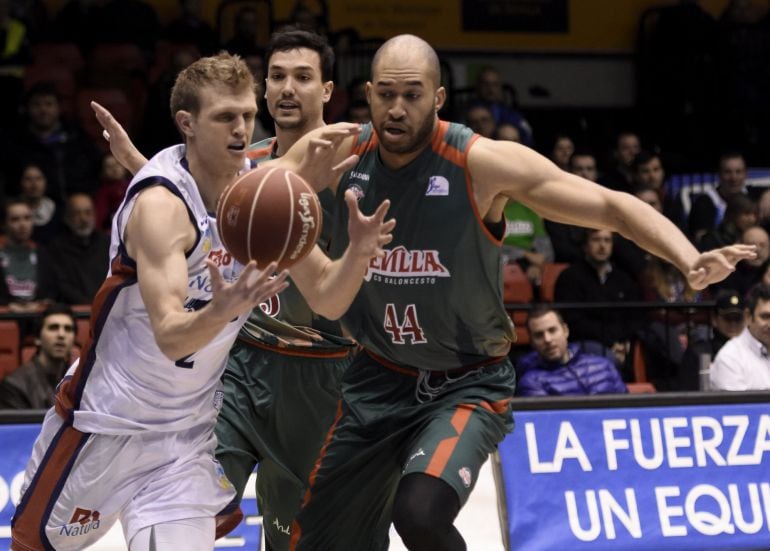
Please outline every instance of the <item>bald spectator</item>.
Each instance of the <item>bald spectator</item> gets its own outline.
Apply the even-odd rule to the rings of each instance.
[[[495,67],[487,66],[480,71],[475,84],[476,94],[474,101],[482,103],[490,109],[495,125],[510,123],[516,126],[519,130],[522,143],[531,147],[534,143],[532,129],[530,125],[520,112],[516,111],[515,97],[506,97],[506,90],[501,75]]]
[[[0,382],[0,409],[46,409],[52,407],[55,401],[55,388],[66,372],[73,349],[76,326],[74,315],[66,305],[55,304],[48,307],[43,314],[35,340],[38,350],[33,359],[18,368]]]
[[[494,139],[499,140],[511,141],[521,143],[521,134],[517,127],[510,123],[502,123],[497,126],[494,135]]]
[[[51,242],[49,249],[51,260],[56,270],[56,296],[59,301],[69,304],[90,304],[96,292],[106,277],[109,261],[109,237],[96,230],[96,219],[93,200],[86,194],[74,194],[67,199],[64,220],[66,231]]]

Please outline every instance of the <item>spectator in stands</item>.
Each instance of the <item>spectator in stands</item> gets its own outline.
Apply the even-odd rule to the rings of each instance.
[[[23,167],[20,182],[20,198],[26,201],[32,209],[34,226],[32,238],[38,244],[45,245],[57,234],[61,227],[60,213],[59,209],[54,201],[46,195],[47,189],[47,178],[40,166],[30,163]]]
[[[243,56],[256,52],[260,50],[260,46],[258,42],[257,32],[260,22],[257,10],[253,6],[246,5],[237,11],[234,17],[234,22],[233,35],[224,45],[224,49],[231,53],[237,54]]]
[[[707,354],[709,365],[718,352],[729,339],[736,337],[743,331],[746,321],[744,315],[745,304],[742,295],[732,289],[723,289],[718,292],[715,298],[715,305],[710,315],[710,331],[699,335],[690,341],[688,346],[683,355],[678,376],[678,390],[687,391],[701,390],[700,375],[702,357]]]
[[[764,272],[763,267],[764,263],[770,258],[770,238],[766,230],[759,226],[753,226],[744,230],[739,241],[740,243],[751,244],[755,245],[757,256],[750,261],[748,261],[741,266],[737,266],[735,271],[731,274],[723,281],[713,287],[718,289],[727,288],[734,289],[745,296],[753,286],[761,280]]]
[[[722,155],[719,160],[718,173],[718,184],[716,189],[707,188],[693,199],[687,224],[691,236],[696,243],[708,232],[715,229],[721,222],[726,211],[727,201],[730,197],[741,193],[745,194],[749,191],[746,186],[747,168],[743,155],[737,152],[729,152]]]
[[[48,195],[60,205],[70,193],[81,192],[92,193],[97,186],[99,166],[101,156],[95,146],[74,126],[65,124],[62,120],[60,111],[59,96],[54,86],[49,83],[41,82],[32,86],[28,92],[25,105],[26,113],[26,126],[19,132],[5,137],[6,142],[0,146],[10,151],[8,158],[14,165],[5,169],[20,175],[22,166],[29,163],[37,163],[48,177]]]
[[[516,364],[517,370],[520,374],[516,389],[517,395],[526,396],[570,395],[587,395],[617,393],[626,393],[627,389],[612,361],[603,356],[599,356],[583,352],[577,344],[568,344],[569,328],[562,316],[557,310],[547,306],[538,306],[530,312],[527,322],[533,351],[519,359]]]
[[[570,160],[575,151],[575,144],[571,137],[565,134],[557,134],[554,140],[549,157],[561,170],[569,170],[569,166]]]
[[[95,222],[97,231],[110,233],[112,218],[123,199],[130,180],[130,174],[115,158],[112,154],[106,153],[102,160],[101,177],[94,201]]]
[[[766,285],[757,285],[750,293],[745,311],[746,327],[738,336],[730,339],[718,352],[711,368],[710,375],[711,389],[738,391],[745,390],[770,390],[770,360],[767,355],[770,344],[770,288]]]
[[[643,150],[634,157],[631,167],[634,195],[641,188],[651,188],[657,193],[661,206],[658,210],[677,225],[681,225],[683,217],[681,204],[679,198],[670,194],[666,185],[666,172],[660,155],[651,151]]]
[[[491,111],[496,125],[503,123],[511,123],[518,128],[522,139],[522,143],[531,147],[534,143],[532,128],[523,116],[517,110],[515,97],[507,97],[500,74],[496,68],[487,65],[480,71],[475,84],[475,100],[485,104]]]
[[[0,383],[0,409],[47,409],[55,404],[55,388],[67,370],[73,348],[76,329],[75,317],[69,307],[61,304],[53,304],[43,312],[36,336],[37,353],[32,359],[5,377]]]
[[[612,163],[610,167],[599,180],[601,184],[608,188],[631,193],[633,190],[633,176],[631,167],[635,157],[641,152],[641,142],[636,132],[624,131],[618,134],[612,154]]]
[[[553,262],[553,247],[544,226],[543,219],[536,213],[528,207],[514,200],[508,200],[504,207],[503,214],[505,225],[503,244],[503,258],[506,263],[518,263],[532,284],[537,287],[541,284],[543,265],[547,262]],[[491,219],[495,219],[494,213]]]
[[[180,15],[171,21],[162,31],[162,38],[172,43],[181,44],[193,44],[202,55],[207,56],[215,54],[219,43],[218,37],[213,29],[201,16],[201,0],[179,0]]]
[[[64,221],[67,230],[50,243],[49,254],[56,271],[55,288],[57,300],[69,304],[90,304],[97,290],[104,281],[109,265],[109,237],[96,229],[96,220],[93,202],[88,194],[74,194],[67,199]]]
[[[727,198],[724,218],[715,229],[706,232],[697,244],[699,250],[703,251],[737,243],[745,230],[757,224],[758,220],[758,208],[755,202],[748,196],[740,193]]]
[[[584,257],[573,263],[560,273],[555,285],[554,297],[556,302],[610,303],[639,300],[639,288],[634,279],[611,262],[613,247],[613,233],[606,230],[587,229],[584,235]],[[611,308],[590,308],[567,310],[563,314],[566,321],[572,329],[574,339],[580,342],[584,350],[601,355],[612,355],[618,366],[624,365],[630,348],[630,341],[637,327],[636,316],[626,310]]]
[[[641,286],[644,282],[644,273],[650,254],[630,240],[619,234],[614,234],[612,261],[621,269],[635,278]],[[662,205],[657,191],[652,187],[645,184],[640,184],[635,187],[634,195],[657,210],[662,213]]]
[[[550,238],[554,251],[554,262],[569,263],[582,259],[584,255],[583,251],[584,229],[576,226],[545,220],[545,228]],[[598,175],[597,165],[595,156],[588,150],[576,149],[569,160],[568,171],[590,180],[596,182]]]
[[[466,110],[465,119],[468,126],[475,132],[486,138],[493,138],[496,128],[496,124],[492,112],[485,104],[479,103],[471,103]]]
[[[29,312],[38,310],[42,302],[51,297],[51,265],[44,251],[39,249],[37,245],[31,238],[33,230],[33,211],[26,202],[18,198],[6,200],[4,211],[4,221],[5,235],[0,238],[0,260],[10,298],[9,308],[16,312]]]
[[[510,123],[502,123],[497,126],[493,138],[497,140],[501,140],[512,141],[517,143],[521,143],[521,134],[517,127]]]

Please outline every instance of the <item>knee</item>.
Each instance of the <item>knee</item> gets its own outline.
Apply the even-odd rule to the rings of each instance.
[[[420,541],[424,543],[433,540],[434,536],[440,538],[452,524],[459,511],[459,501],[453,490],[443,481],[424,475],[412,475],[403,479],[398,489],[394,503],[392,519],[394,526],[406,545],[411,548],[409,541]]]

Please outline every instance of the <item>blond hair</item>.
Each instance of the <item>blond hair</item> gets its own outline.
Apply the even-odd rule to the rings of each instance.
[[[253,76],[245,62],[238,56],[223,51],[214,56],[200,58],[180,72],[171,91],[170,106],[172,117],[179,111],[187,111],[193,114],[197,114],[201,106],[200,90],[205,86],[218,85],[224,85],[230,87],[234,91],[249,89],[256,93],[256,83]]]

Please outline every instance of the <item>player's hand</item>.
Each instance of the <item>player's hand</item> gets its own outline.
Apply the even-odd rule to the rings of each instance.
[[[353,191],[347,189],[344,198],[349,210],[348,229],[351,250],[368,258],[384,256],[383,246],[391,242],[393,238],[392,232],[396,224],[395,218],[385,221],[385,217],[390,206],[390,200],[384,200],[370,217],[365,215],[359,210],[357,198]]]
[[[148,161],[138,150],[134,145],[127,133],[120,123],[116,120],[108,110],[93,100],[91,106],[98,121],[104,130],[102,136],[110,143],[110,150],[112,154],[120,164],[134,175]]]
[[[320,135],[309,140],[307,147],[307,152],[296,172],[302,177],[316,190],[324,189],[337,180],[343,173],[356,165],[359,159],[358,155],[350,155],[339,163],[335,163],[339,147],[347,138],[357,135],[360,131],[360,125],[349,123],[339,123],[324,128]]]
[[[241,273],[237,281],[230,283],[225,281],[216,265],[210,260],[205,260],[209,269],[212,286],[212,294],[211,307],[213,314],[228,320],[250,310],[285,289],[288,285],[287,279],[288,271],[284,270],[273,277],[277,266],[276,262],[269,263],[264,270],[259,270],[255,261],[249,262]]]
[[[701,253],[687,274],[688,283],[694,290],[701,290],[714,283],[721,281],[734,271],[738,261],[757,258],[756,246],[752,245],[737,244]]]

